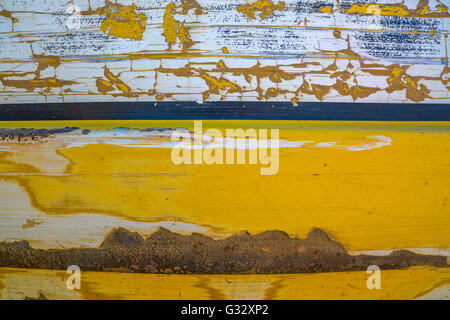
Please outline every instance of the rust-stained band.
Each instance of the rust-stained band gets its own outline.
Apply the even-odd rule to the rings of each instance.
[[[351,256],[339,242],[332,240],[326,232],[317,228],[312,229],[305,239],[293,238],[281,231],[268,231],[254,235],[244,232],[233,235],[223,240],[216,240],[198,233],[187,236],[171,232],[163,228],[144,239],[140,234],[131,232],[123,228],[115,228],[105,238],[100,247],[91,249],[82,248],[41,250],[32,248],[27,241],[8,243],[0,243],[0,267],[44,269],[65,269],[71,265],[78,265],[83,271],[104,271],[154,273],[236,274],[305,273],[351,271],[364,270],[370,265],[377,265],[382,269],[398,269],[414,266],[433,266],[444,267],[448,266],[446,256],[423,255],[404,250],[397,250],[386,256],[377,256],[363,255]]]

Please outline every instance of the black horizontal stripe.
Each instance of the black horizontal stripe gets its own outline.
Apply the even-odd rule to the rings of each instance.
[[[236,102],[222,101],[220,102],[206,102],[202,104],[194,102],[106,102],[84,103],[47,103],[25,104],[0,104],[0,121],[69,120],[103,120],[174,119],[228,119],[271,120],[347,120],[370,121],[450,121],[450,104],[405,104],[383,103],[343,103],[321,102],[305,102],[295,106],[288,102]]]

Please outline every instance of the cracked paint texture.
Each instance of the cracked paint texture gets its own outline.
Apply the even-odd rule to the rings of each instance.
[[[0,103],[110,101],[289,101],[295,105],[303,101],[399,103],[449,103],[448,30],[448,4],[437,0],[407,0],[400,4],[384,0],[369,2],[327,0],[317,1],[295,0],[283,1],[259,0],[253,1],[233,0],[222,3],[210,0],[110,1],[81,0],[75,3],[80,8],[71,14],[65,13],[68,5],[49,0],[30,2],[20,1],[1,3],[0,20]],[[69,28],[67,23],[74,20],[79,21],[76,28]],[[105,76],[106,70],[116,78],[112,81]]]

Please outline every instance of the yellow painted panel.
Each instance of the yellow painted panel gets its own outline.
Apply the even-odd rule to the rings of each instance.
[[[299,148],[280,149],[280,165],[278,174],[271,176],[259,176],[260,165],[173,165],[170,156],[170,149],[148,148],[134,148],[105,144],[94,144],[62,149],[46,158],[46,167],[32,158],[33,151],[43,155],[48,151],[30,147],[19,150],[21,156],[13,155],[1,159],[16,159],[15,166],[40,166],[42,173],[37,175],[25,170],[16,175],[0,175],[0,179],[19,183],[28,193],[33,205],[48,214],[104,213],[139,221],[176,220],[210,227],[216,231],[229,233],[247,230],[252,233],[275,229],[303,237],[313,227],[323,228],[352,250],[405,248],[410,247],[449,247],[450,213],[448,204],[450,186],[449,123],[434,123],[426,126],[422,123],[362,123],[284,122],[230,121],[204,121],[203,128],[213,127],[220,128],[258,127],[280,128],[280,139],[291,141],[312,141]],[[137,127],[192,127],[192,121],[123,121],[119,122],[89,122],[39,123],[39,127],[76,126],[93,129],[104,129],[118,126]],[[360,151],[315,147],[316,143],[339,141],[342,145],[355,146],[368,143],[367,137],[381,135],[392,139],[391,145]],[[36,123],[2,123],[2,125],[19,127],[36,126]],[[56,166],[64,169],[58,174],[45,174]]]
[[[424,298],[431,292],[439,288],[447,288],[450,283],[450,275],[447,268],[416,267],[403,270],[392,270],[382,271],[381,283],[382,290],[369,290],[366,286],[367,272],[341,272],[337,273],[282,275],[175,275],[93,272],[82,272],[81,290],[67,290],[65,282],[69,276],[63,271],[0,268],[0,298],[5,299],[16,298],[25,296],[36,298],[41,294],[50,299],[66,298],[75,299],[153,299],[157,300],[172,299],[190,300],[205,299],[360,299],[409,299]],[[1,286],[6,284],[6,288]]]

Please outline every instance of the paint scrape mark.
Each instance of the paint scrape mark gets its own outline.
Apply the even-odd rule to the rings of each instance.
[[[322,142],[318,143],[313,147],[328,148],[333,148],[345,150],[350,151],[362,151],[379,148],[391,145],[392,139],[388,137],[380,135],[376,135],[363,138],[351,140],[342,141]]]

